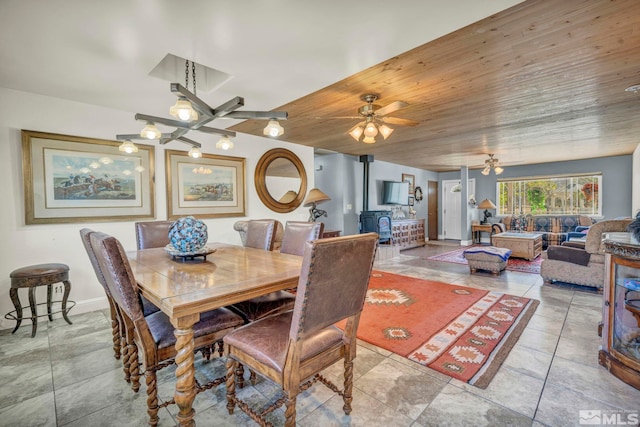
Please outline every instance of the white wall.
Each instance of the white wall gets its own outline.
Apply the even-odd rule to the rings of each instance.
[[[113,140],[116,134],[137,133],[143,124],[135,121],[133,112],[125,112],[43,96],[0,88],[0,168],[5,179],[0,187],[0,198],[3,204],[0,214],[0,235],[3,241],[0,265],[0,316],[14,309],[9,298],[10,272],[20,267],[39,263],[60,262],[70,265],[71,299],[79,303],[70,314],[107,307],[104,292],[96,279],[79,236],[79,230],[85,226],[116,236],[127,250],[135,249],[134,221],[91,223],[25,225],[21,151],[21,129]],[[241,244],[239,236],[232,228],[235,221],[248,218],[274,218],[282,222],[307,219],[307,209],[302,206],[292,213],[280,214],[271,211],[263,205],[256,193],[253,179],[257,160],[268,150],[275,147],[287,148],[299,156],[305,167],[310,188],[314,186],[314,161],[312,148],[240,133],[234,140],[235,148],[230,153],[215,149],[216,136],[192,132],[188,137],[203,143],[202,151],[206,153],[223,154],[246,158],[247,217],[206,219],[210,241]],[[158,220],[166,219],[166,191],[164,169],[164,147],[155,143],[156,215]],[[178,142],[167,143],[167,149],[186,150],[190,147]],[[40,302],[46,301],[46,293],[43,287],[38,289],[37,298]],[[6,328],[14,325],[13,321],[1,319],[0,327]],[[27,304],[27,295],[20,292],[22,304]]]

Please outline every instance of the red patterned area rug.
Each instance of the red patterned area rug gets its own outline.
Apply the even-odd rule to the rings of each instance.
[[[512,271],[535,274],[540,274],[540,266],[542,262],[542,257],[540,255],[532,261],[518,258],[509,258],[506,269]],[[453,251],[447,252],[441,254],[428,257],[427,259],[452,263],[463,264],[467,265],[467,262],[463,255],[464,250],[469,247],[463,247]]]
[[[539,304],[537,300],[421,279],[384,272],[374,271],[371,278],[364,308],[362,312],[357,335],[360,339],[388,350],[445,374],[481,388],[486,388],[524,329]]]

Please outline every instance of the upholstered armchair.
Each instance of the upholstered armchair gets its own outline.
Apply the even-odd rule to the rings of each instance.
[[[564,244],[560,246],[551,246],[542,254],[541,275],[546,281],[556,281],[594,287],[600,290],[604,285],[605,264],[604,247],[602,243],[603,233],[614,232],[624,232],[631,219],[623,219],[619,220],[607,220],[592,225],[589,229],[583,249]]]

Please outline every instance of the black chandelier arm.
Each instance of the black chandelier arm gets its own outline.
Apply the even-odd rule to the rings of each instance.
[[[201,148],[201,143],[199,143],[188,138],[182,136],[177,138],[177,139],[181,141],[189,144],[197,148]]]
[[[265,120],[287,120],[288,116],[288,112],[272,111],[235,111],[226,115],[225,118],[234,119],[241,119],[246,120],[250,119]]]
[[[129,140],[147,140],[149,139],[143,137],[139,134],[119,134],[117,135],[116,136],[116,140],[122,141]],[[173,139],[172,134],[168,133],[162,133],[160,139],[166,138],[170,138]]]
[[[171,83],[170,88],[172,93],[180,94],[177,96],[182,96],[189,100],[194,108],[200,113],[206,116],[212,120],[216,118],[221,118],[225,116],[229,113],[243,106],[244,106],[244,98],[238,96],[213,109],[207,104],[183,86],[178,83]]]
[[[151,122],[165,125],[188,131],[192,130],[207,133],[221,135],[221,136],[236,137],[236,132],[227,130],[204,126],[202,126],[213,119],[206,118],[206,120],[201,120],[195,123],[187,123],[170,119],[142,114],[139,113],[135,115],[135,119],[140,121]],[[174,139],[182,135],[186,134],[186,132],[179,135],[176,135],[174,130]]]
[[[139,113],[136,113],[135,120],[147,122],[152,122],[157,124],[161,124],[172,127],[188,129],[194,128],[188,123],[176,120],[155,116],[148,115]]]

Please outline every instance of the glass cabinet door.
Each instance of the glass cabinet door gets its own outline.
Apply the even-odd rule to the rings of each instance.
[[[633,261],[613,255],[613,271],[614,285],[611,290],[609,305],[610,325],[609,345],[612,353],[627,365],[635,370],[640,370],[640,261]]]

